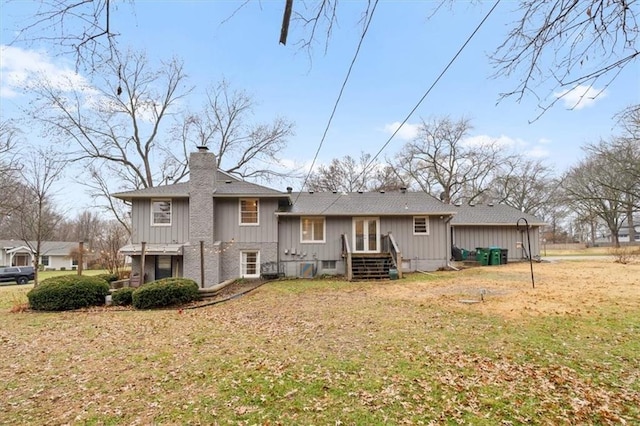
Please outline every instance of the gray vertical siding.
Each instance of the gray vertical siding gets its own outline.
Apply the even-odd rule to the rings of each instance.
[[[215,228],[215,235],[217,240],[227,242],[233,240],[239,242],[260,243],[264,242],[269,243],[277,241],[277,219],[275,215],[278,205],[278,201],[274,199],[260,199],[259,204],[259,225],[245,225],[241,226],[239,223],[239,198],[216,198],[215,209],[215,215],[216,219]]]
[[[285,263],[287,275],[298,275],[299,263],[313,262],[318,265],[318,273],[345,273],[341,249],[341,235],[346,234],[349,238],[349,244],[353,246],[352,238],[353,232],[353,217],[326,217],[326,234],[325,243],[302,243],[300,236],[300,217],[281,216],[279,236],[280,260]],[[413,216],[384,216],[380,218],[380,233],[384,235],[391,231],[405,261],[404,270],[433,270],[446,265],[448,258],[448,224],[438,216],[430,217],[430,230],[429,235],[413,235]],[[323,260],[335,260],[337,264],[336,270],[322,271],[321,264]]]
[[[478,247],[494,247],[506,248],[508,251],[508,258],[511,260],[517,260],[522,259],[524,254],[521,248],[517,248],[517,242],[521,242],[526,249],[528,247],[527,243],[526,232],[523,237],[522,231],[517,230],[515,226],[455,226],[453,229],[453,244],[460,248],[470,250],[474,250]],[[539,240],[539,227],[534,227],[530,229],[531,247],[532,255],[536,256],[540,255]]]
[[[381,230],[384,234],[391,232],[402,253],[404,259],[439,261],[443,261],[445,266],[448,258],[447,249],[447,226],[444,219],[442,219],[438,216],[429,216],[429,235],[413,235],[413,216],[402,216],[400,217],[385,217],[381,219]]]
[[[184,198],[172,199],[172,221],[171,226],[151,226],[151,199],[142,200],[134,199],[132,205],[132,243],[140,243],[144,241],[150,244],[173,243],[183,243],[189,240],[189,206],[188,199]]]

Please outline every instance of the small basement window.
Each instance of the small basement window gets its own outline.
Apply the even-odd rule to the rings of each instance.
[[[323,260],[322,263],[322,269],[325,270],[332,270],[336,269],[336,261],[334,260]]]

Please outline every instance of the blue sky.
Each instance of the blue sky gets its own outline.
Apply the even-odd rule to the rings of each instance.
[[[339,12],[339,27],[334,30],[325,54],[322,38],[310,54],[294,45],[301,33],[294,24],[287,47],[278,44],[284,0],[269,0],[250,3],[233,14],[241,1],[138,1],[120,4],[111,21],[121,46],[146,50],[150,58],[157,61],[176,55],[183,59],[191,82],[196,88],[189,102],[194,109],[200,106],[206,87],[226,77],[235,88],[248,90],[259,102],[255,119],[267,121],[281,115],[295,122],[296,130],[281,158],[300,164],[310,162],[318,145],[361,34],[362,24],[358,22],[365,2],[343,0]],[[582,157],[581,145],[612,135],[615,114],[631,104],[640,103],[640,64],[636,63],[626,68],[598,98],[571,110],[561,101],[532,123],[539,114],[538,101],[532,95],[519,102],[510,98],[498,102],[500,93],[513,89],[521,76],[495,78],[488,56],[505,38],[509,24],[517,17],[511,13],[516,4],[505,0],[496,10],[409,121],[409,125],[388,146],[381,156],[391,156],[401,148],[420,119],[447,115],[453,118],[469,117],[474,127],[471,137],[501,138],[513,149],[527,155],[545,159],[561,172]],[[382,0],[379,4],[331,127],[318,159],[321,164],[345,155],[358,156],[361,150],[375,154],[387,140],[394,123],[402,121],[490,8],[492,3],[469,4],[460,2],[428,18],[437,2]],[[27,80],[26,61],[46,63],[53,69],[73,69],[72,58],[56,56],[44,46],[14,44],[11,50],[4,47],[1,53],[0,109],[3,119],[20,116],[19,107],[28,103],[28,94],[21,91],[13,78],[22,72]],[[7,45],[22,22],[21,17],[33,7],[31,2],[2,2],[0,44]],[[539,93],[545,97],[550,89],[542,87]],[[294,8],[303,3],[295,0]],[[595,91],[604,88],[595,84]]]

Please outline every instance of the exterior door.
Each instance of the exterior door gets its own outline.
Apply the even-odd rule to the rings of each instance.
[[[156,256],[155,275],[155,280],[159,280],[159,279],[172,277],[172,256],[161,255],[163,256]]]
[[[380,243],[379,226],[379,218],[353,218],[353,240],[354,252],[368,253],[379,252]]]

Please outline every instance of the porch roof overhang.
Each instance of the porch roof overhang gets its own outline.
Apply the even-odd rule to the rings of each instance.
[[[183,246],[186,244],[146,244],[145,249],[145,255],[183,255]],[[141,255],[142,253],[142,244],[130,244],[121,248],[120,248],[119,252],[124,255],[128,256]]]
[[[20,253],[20,252],[32,254],[34,253],[34,250],[26,246],[16,246],[18,247],[5,248],[7,254],[12,253]]]

